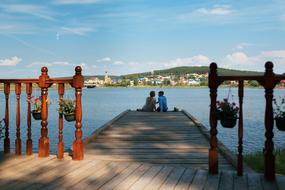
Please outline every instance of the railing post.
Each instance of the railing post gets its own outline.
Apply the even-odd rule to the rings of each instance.
[[[10,146],[9,129],[9,101],[10,87],[10,83],[5,83],[4,86],[5,102],[5,131],[4,148],[4,153],[10,153]]]
[[[240,80],[238,86],[239,104],[239,115],[238,140],[238,149],[237,166],[237,174],[238,176],[242,176],[243,174],[243,153],[242,155],[243,149],[243,106],[244,88],[244,81],[242,80]]]
[[[210,97],[211,101],[210,108],[210,128],[211,126],[210,133],[211,137],[210,141],[209,158],[209,173],[212,174],[217,174],[218,172],[218,161],[217,142],[217,128],[216,130],[217,124],[216,109],[217,89],[219,85],[219,83],[217,75],[217,64],[215,63],[211,63],[210,68],[209,76],[208,79],[208,83],[210,90]]]
[[[59,114],[59,122],[58,120],[59,127],[58,144],[57,146],[58,148],[57,158],[60,159],[62,159],[64,156],[64,151],[63,134],[63,114]],[[61,101],[63,99],[64,91],[64,83],[59,83],[58,86],[59,101]]]
[[[79,66],[78,65],[75,69],[75,74],[73,77],[72,85],[75,89],[76,105],[76,120],[75,129],[76,127],[75,134],[75,140],[73,143],[73,160],[82,160],[84,157],[84,145],[82,139],[82,102],[81,104],[82,89],[84,82],[84,78],[81,73],[82,71],[81,67]]]
[[[27,102],[28,102],[27,113],[27,133],[26,150],[26,155],[32,155],[32,147],[31,130],[31,104],[30,100],[31,102],[32,87],[32,83],[27,83],[26,86]]]
[[[39,157],[48,157],[50,152],[50,144],[48,136],[48,129],[47,127],[48,123],[47,118],[48,120],[48,108],[47,104],[48,88],[51,85],[46,83],[46,82],[49,78],[48,74],[48,70],[47,67],[42,67],[41,72],[42,72],[40,77],[39,78],[39,86],[41,89],[42,104],[41,109],[41,120],[42,118],[41,125],[41,136],[39,140],[39,151],[38,153]]]
[[[16,133],[15,148],[15,152],[17,155],[21,155],[21,146],[20,129],[20,103],[21,87],[21,83],[16,83],[15,86],[16,102],[17,100],[16,109]]]
[[[265,134],[266,140],[265,139],[264,158],[264,169],[265,167],[264,174],[265,178],[269,180],[274,180],[275,178],[275,157],[273,153],[274,149],[273,136],[274,138],[273,130],[273,126],[274,122],[273,117],[273,109],[272,105],[273,95],[273,90],[276,84],[276,82],[274,79],[275,75],[273,72],[273,63],[271,62],[266,62],[265,67],[264,81],[265,95],[266,100],[265,119],[265,130],[266,130]]]

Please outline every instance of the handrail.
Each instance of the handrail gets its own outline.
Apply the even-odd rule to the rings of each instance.
[[[40,80],[38,79],[36,79],[34,78],[32,79],[0,79],[0,83],[36,83]]]
[[[218,75],[216,63],[211,63],[210,68],[208,80],[208,86],[210,89],[210,98],[211,102],[210,107],[210,132],[211,136],[209,154],[209,172],[212,174],[217,174],[218,170],[217,133],[217,118],[216,114],[217,92],[218,87],[224,82],[234,80],[238,81],[239,107],[240,107],[238,129],[238,153],[237,158],[238,162],[237,173],[239,176],[243,175],[243,157],[242,153],[243,149],[242,144],[243,146],[243,98],[244,80],[256,80],[260,85],[264,87],[265,91],[266,106],[265,113],[265,137],[266,139],[264,145],[264,164],[265,166],[264,175],[266,179],[271,180],[275,179],[275,157],[273,153],[274,148],[273,137],[273,108],[272,104],[273,96],[273,90],[278,83],[282,80],[285,80],[285,75],[278,75],[273,72],[273,62],[265,62],[265,71],[263,75],[254,75],[234,76]]]
[[[0,79],[0,83],[38,83],[39,81],[39,79],[37,78],[23,78],[21,79]],[[64,82],[65,83],[72,82],[73,78],[74,77],[59,77],[55,78],[51,78],[46,80],[46,83],[60,83]]]
[[[0,83],[4,83],[5,105],[5,128],[4,149],[4,153],[10,153],[9,112],[9,106],[10,84],[15,84],[16,104],[16,129],[15,152],[18,156],[22,154],[21,146],[22,142],[21,143],[20,124],[21,119],[20,110],[20,100],[21,94],[22,84],[25,84],[26,89],[28,109],[27,110],[27,132],[26,151],[26,155],[31,155],[33,143],[31,137],[32,132],[31,127],[31,99],[32,93],[33,83],[38,85],[41,91],[42,102],[46,102],[46,103],[42,103],[41,110],[41,135],[39,139],[39,146],[38,151],[39,157],[48,157],[50,153],[50,140],[48,136],[48,107],[47,103],[48,94],[48,88],[52,86],[52,84],[58,84],[58,90],[59,98],[63,100],[64,90],[64,84],[68,84],[75,89],[76,112],[75,115],[76,120],[75,125],[75,139],[73,143],[73,150],[72,155],[73,160],[82,160],[84,157],[84,148],[82,138],[82,106],[81,101],[82,89],[84,82],[84,78],[82,75],[82,70],[80,66],[76,66],[75,69],[75,75],[72,77],[64,77],[50,78],[48,74],[48,68],[43,66],[41,70],[41,74],[39,78],[19,79],[0,79]],[[61,114],[59,114],[59,127],[58,146],[58,150],[57,155],[58,159],[62,159],[64,154],[63,133],[63,118]]]

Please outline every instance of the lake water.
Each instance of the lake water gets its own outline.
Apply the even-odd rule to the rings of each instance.
[[[209,106],[210,102],[209,95],[209,89],[205,88],[183,88],[179,89],[173,88],[156,88],[152,89],[130,88],[96,88],[92,89],[84,89],[82,98],[83,104],[83,131],[84,137],[88,136],[96,129],[120,113],[128,109],[133,109],[141,108],[144,103],[146,98],[151,90],[159,91],[163,90],[168,100],[168,106],[171,111],[175,107],[186,110],[200,120],[205,126],[209,128]],[[264,89],[245,89],[244,108],[244,152],[248,153],[262,150],[264,145],[264,112],[265,108]],[[49,122],[48,127],[52,153],[56,153],[56,147],[58,138],[58,115],[56,111],[58,104],[58,96],[56,90],[49,90],[49,97],[52,102],[49,108]],[[235,152],[237,151],[237,126],[232,129],[226,129],[218,125],[218,138],[229,148]],[[14,148],[15,134],[15,106],[15,94],[11,91],[10,100],[10,131],[11,147]],[[27,107],[26,100],[26,95],[23,93],[21,97],[21,137],[24,151],[26,137],[26,111]],[[64,121],[64,138],[65,148],[69,148],[74,140],[74,122],[70,123]],[[34,145],[33,146],[35,153],[38,145],[38,139],[40,135],[40,121],[32,120],[32,138]],[[285,145],[285,133],[274,129],[274,137],[275,147],[279,148]],[[0,94],[0,118],[4,117],[4,111],[5,99],[3,93]],[[228,89],[220,88],[218,92],[218,99],[222,99],[228,95]],[[67,90],[65,94],[66,98],[74,98],[74,90]],[[279,89],[274,90],[275,96],[284,96],[285,90]],[[232,89],[233,99],[238,104],[237,89]],[[40,96],[40,91],[34,91],[33,96]],[[3,139],[0,143],[0,150],[3,150]]]

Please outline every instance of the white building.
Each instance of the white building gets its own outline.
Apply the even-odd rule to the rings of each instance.
[[[199,80],[189,79],[188,81],[188,85],[193,86],[199,86],[200,85],[200,81]]]

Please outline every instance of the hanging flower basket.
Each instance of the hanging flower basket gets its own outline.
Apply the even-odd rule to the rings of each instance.
[[[76,120],[75,113],[70,113],[72,114],[64,114],[64,117],[66,121],[71,122]]]
[[[34,119],[37,120],[41,120],[41,112],[37,112],[37,110],[32,110],[31,112]]]
[[[66,99],[61,99],[59,103],[59,108],[57,109],[59,113],[59,114],[63,114],[66,121],[71,122],[76,120],[75,115],[76,108],[75,101],[76,100]]]
[[[275,118],[276,127],[281,131],[285,131],[285,118]]]
[[[220,120],[221,125],[226,128],[231,128],[235,127],[237,121],[239,108],[238,108],[234,102],[232,103],[229,102],[228,99],[224,99],[223,101],[217,101],[216,115],[218,120]]]
[[[280,96],[278,103],[277,100],[275,98],[273,99],[274,107],[274,117],[276,125],[277,128],[281,131],[285,131],[285,97],[284,97],[280,100],[281,97]]]
[[[33,106],[34,109],[31,112],[32,115],[35,120],[41,120],[41,112],[42,102],[42,98],[41,96],[37,97],[32,96],[30,100],[28,100]],[[51,103],[49,99],[47,98],[46,102],[47,104],[48,107]]]
[[[220,121],[221,125],[225,128],[231,128],[235,127],[235,126],[237,122],[237,118],[221,118]]]

